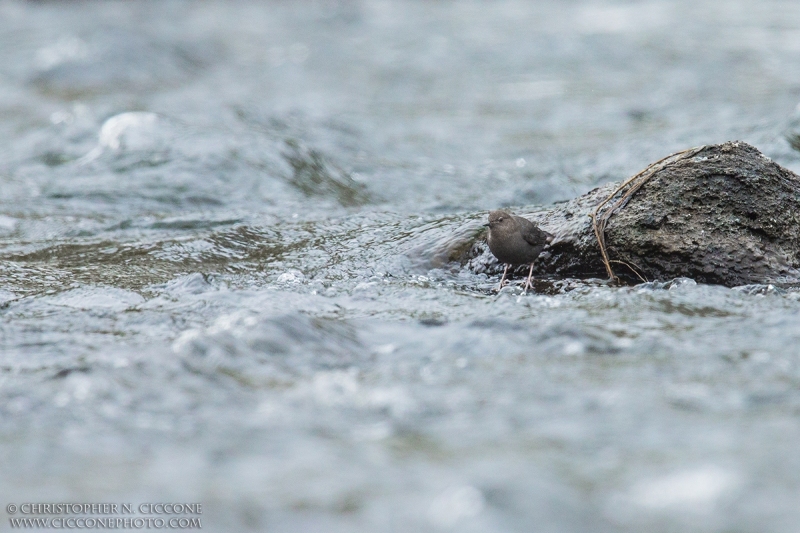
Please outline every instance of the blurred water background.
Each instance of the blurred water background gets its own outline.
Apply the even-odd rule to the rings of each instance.
[[[518,288],[492,293],[497,278],[471,272],[439,253],[479,226],[487,210],[510,205],[519,212],[579,195],[600,184],[623,179],[675,150],[736,139],[750,142],[784,166],[800,171],[800,2],[785,0],[300,1],[1,2],[0,16],[0,502],[203,502],[203,528],[211,531],[536,532],[800,532],[800,294],[786,287],[708,287],[685,279],[614,289],[597,280],[555,282],[550,290],[520,298]]]

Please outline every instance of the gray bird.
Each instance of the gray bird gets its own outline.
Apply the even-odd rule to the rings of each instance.
[[[527,219],[498,210],[489,212],[488,223],[484,225],[489,228],[487,239],[490,251],[501,262],[506,264],[498,291],[503,287],[508,269],[510,265],[530,264],[530,269],[523,293],[524,295],[531,286],[533,263],[542,251],[546,244],[552,241],[554,236],[544,231]]]

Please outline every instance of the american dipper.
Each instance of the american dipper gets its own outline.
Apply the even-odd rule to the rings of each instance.
[[[484,225],[489,227],[487,239],[490,251],[500,262],[507,263],[499,286],[498,292],[503,286],[509,265],[530,264],[529,274],[523,291],[524,295],[531,286],[533,263],[540,254],[546,244],[553,240],[553,235],[544,231],[527,219],[498,210],[489,212],[488,223]]]

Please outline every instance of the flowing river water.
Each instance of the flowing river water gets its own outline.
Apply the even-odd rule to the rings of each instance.
[[[800,292],[770,285],[728,288],[679,279],[618,288],[599,280],[555,280],[522,297],[518,286],[494,294],[497,277],[471,271],[447,257],[484,223],[487,210],[507,205],[520,214],[625,178],[664,156],[687,147],[736,139],[749,142],[786,167],[800,171],[800,4],[794,0],[600,0],[205,2],[0,2],[0,502],[203,502],[203,529],[214,531],[707,532],[797,533],[800,519]]]

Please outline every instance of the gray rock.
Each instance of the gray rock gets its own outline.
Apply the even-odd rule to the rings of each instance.
[[[615,275],[626,281],[639,281],[634,270],[649,281],[686,277],[705,283],[733,286],[757,283],[800,282],[800,177],[777,164],[744,142],[727,142],[703,147],[653,166],[654,172],[635,194],[609,218],[604,235],[608,253]],[[555,237],[547,250],[538,258],[533,271],[538,276],[590,278],[608,278],[590,216],[597,206],[618,188],[620,184],[612,183],[574,199],[524,216]],[[501,268],[479,236],[474,245],[462,258],[473,271],[499,272]]]

